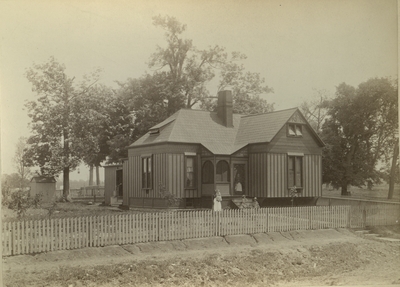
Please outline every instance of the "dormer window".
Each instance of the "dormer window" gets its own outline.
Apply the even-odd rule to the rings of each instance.
[[[160,133],[160,130],[158,129],[151,129],[150,131],[149,129],[149,134],[152,135],[156,135]]]
[[[302,125],[300,124],[288,124],[288,128],[287,135],[291,137],[301,137],[303,136],[302,129]]]

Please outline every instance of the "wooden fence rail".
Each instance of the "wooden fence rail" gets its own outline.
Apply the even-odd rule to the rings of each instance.
[[[385,225],[396,224],[400,216],[399,206],[387,207],[383,210],[377,205],[372,207],[344,206],[323,206],[251,209],[239,210],[230,209],[219,212],[214,212],[210,210],[190,211],[179,211],[99,216],[65,218],[57,219],[35,220],[8,222],[3,222],[2,239],[3,255],[27,254],[59,250],[67,250],[88,247],[147,242],[163,241],[218,236],[313,229],[356,227],[364,227],[368,225]]]

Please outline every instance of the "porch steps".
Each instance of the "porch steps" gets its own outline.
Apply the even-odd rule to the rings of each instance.
[[[260,207],[257,201],[251,198],[241,197],[237,197],[239,198],[235,198],[231,199],[232,202],[235,207],[241,209],[254,208],[258,208]]]

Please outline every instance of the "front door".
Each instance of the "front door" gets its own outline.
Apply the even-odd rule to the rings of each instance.
[[[239,195],[246,194],[247,190],[247,167],[245,163],[233,163],[233,187],[234,195]]]

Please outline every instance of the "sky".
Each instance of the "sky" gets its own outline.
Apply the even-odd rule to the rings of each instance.
[[[15,173],[12,160],[18,138],[30,136],[28,124],[30,120],[24,107],[26,101],[36,99],[24,72],[35,63],[39,64],[47,62],[51,56],[66,66],[66,73],[79,79],[97,68],[102,68],[100,83],[117,88],[116,82],[138,77],[151,70],[146,66],[150,56],[155,50],[157,45],[165,46],[164,31],[152,25],[152,16],[167,15],[175,17],[187,26],[184,36],[192,40],[196,48],[203,49],[216,45],[225,47],[228,52],[239,51],[248,56],[243,63],[248,71],[259,73],[275,91],[265,96],[268,102],[275,103],[275,110],[297,107],[301,102],[315,98],[318,91],[323,90],[334,96],[336,86],[343,82],[355,86],[373,77],[398,77],[398,9],[396,0],[305,0],[299,1],[257,0],[238,1],[226,0],[112,0],[89,0],[73,1],[51,0],[11,1],[0,0],[0,61],[1,173]],[[71,179],[88,179],[87,167],[82,166],[71,174]]]

